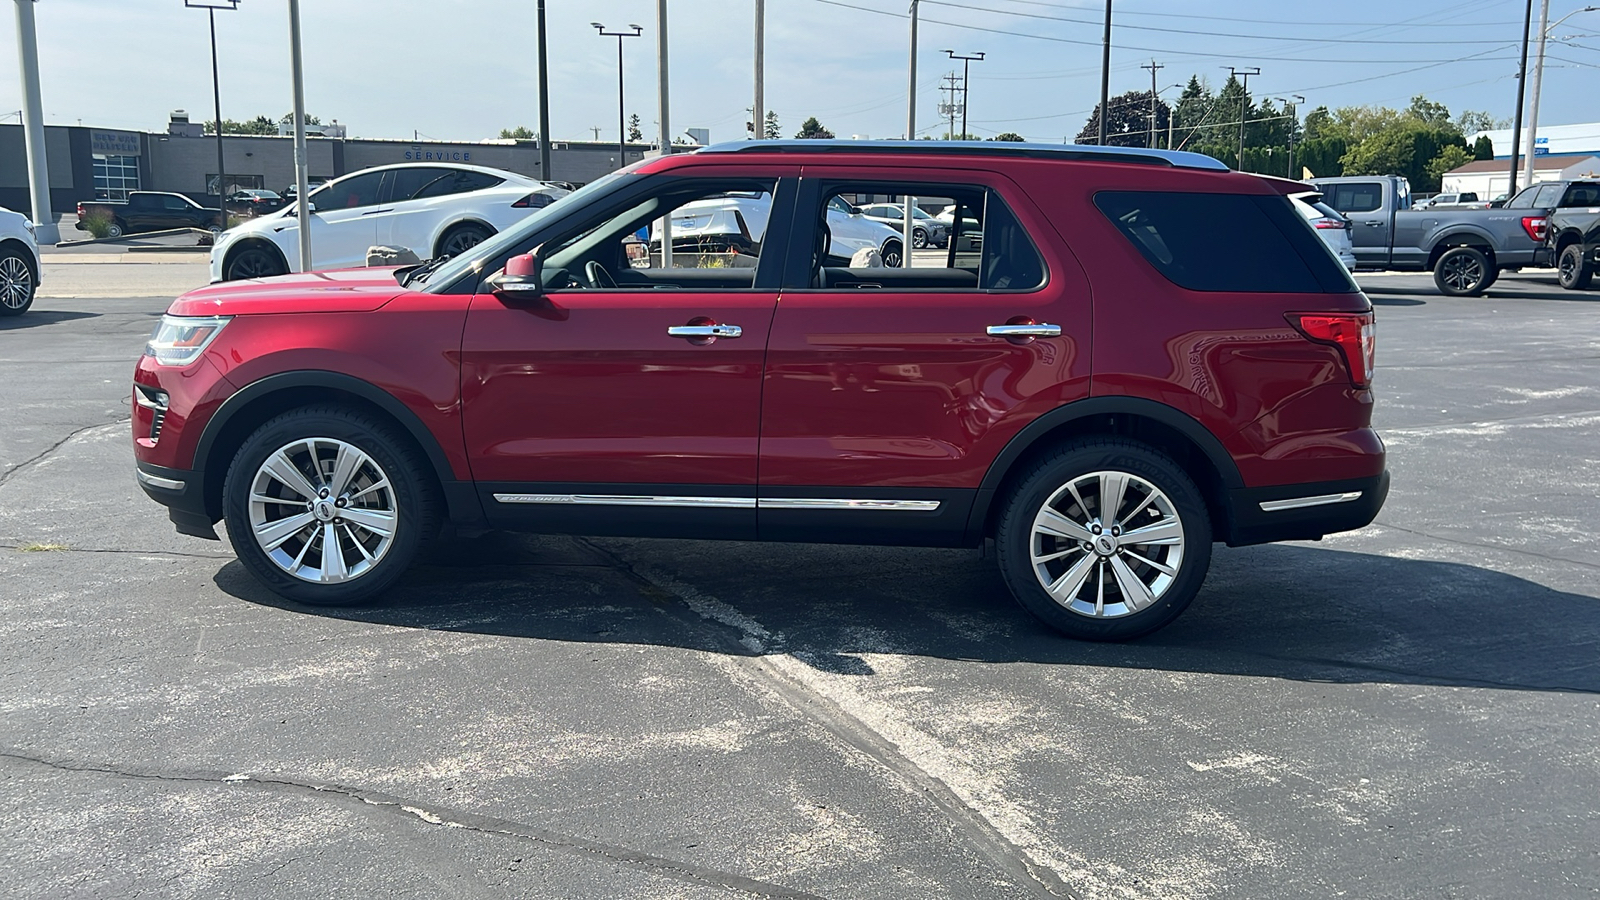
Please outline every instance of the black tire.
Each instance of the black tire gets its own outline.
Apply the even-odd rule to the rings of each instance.
[[[235,554],[256,579],[279,596],[307,605],[332,606],[360,604],[378,597],[399,579],[438,531],[442,507],[424,457],[396,427],[374,414],[332,404],[290,410],[263,423],[247,438],[231,462],[223,485],[224,517]],[[338,476],[334,466],[337,441],[366,455],[375,467],[358,481],[347,477],[348,495],[359,485],[369,490],[364,499],[336,508],[324,508],[318,499],[307,503],[319,508],[302,512],[298,496],[280,489],[282,481],[262,483],[266,461],[281,451],[312,489],[327,487]],[[311,515],[311,521],[280,547],[282,560],[299,547],[305,576],[291,574],[290,567],[272,557],[251,528],[252,496],[263,491],[290,500],[281,504],[259,504],[265,525]],[[361,511],[393,516],[389,543],[384,546],[378,533],[350,527],[356,519],[323,521],[323,514],[351,516],[353,510],[368,503],[375,504]],[[336,562],[322,556],[322,546],[330,527],[338,536],[342,552]],[[304,440],[324,441],[308,453]],[[308,572],[314,558],[318,564],[317,580]],[[356,547],[356,539],[371,539],[369,548]],[[344,580],[334,580],[342,568],[352,573]],[[372,487],[378,480],[381,475],[390,488]],[[363,560],[366,550],[376,553],[376,560]],[[318,461],[315,474],[310,474],[313,454]],[[330,504],[339,498],[323,495]],[[321,581],[326,567],[330,579]]]
[[[1491,267],[1486,278],[1479,288],[1480,293],[1486,291],[1495,284],[1502,272],[1499,268]]]
[[[901,267],[904,260],[901,240],[891,239],[885,242],[880,252],[884,266],[894,268]]]
[[[1017,482],[1004,506],[996,536],[997,564],[1015,599],[1032,614],[1070,638],[1098,641],[1121,641],[1145,636],[1169,624],[1193,601],[1205,579],[1211,555],[1212,537],[1208,508],[1193,480],[1171,459],[1144,444],[1104,437],[1066,444],[1032,465]],[[1153,490],[1129,483],[1114,524],[1092,534],[1104,547],[1097,549],[1075,539],[1061,539],[1034,529],[1048,502],[1055,514],[1079,522],[1079,531],[1101,527],[1098,485],[1108,484],[1094,476],[1105,473],[1132,477]],[[1177,545],[1120,543],[1125,536],[1159,526],[1171,533],[1176,522]],[[1146,588],[1145,599],[1126,604],[1120,582],[1123,576],[1136,578]],[[1043,583],[1050,576],[1065,596],[1059,601]],[[1081,571],[1077,589],[1067,591],[1068,579]],[[1035,561],[1035,548],[1045,559]],[[1070,493],[1078,487],[1079,499]]]
[[[925,249],[928,245],[928,236],[926,230],[919,227],[913,228],[912,243],[913,249]]]
[[[486,227],[474,224],[464,224],[453,227],[442,236],[434,254],[435,257],[452,257],[466,251],[491,236],[493,232]]]
[[[1585,290],[1591,285],[1594,270],[1585,257],[1582,244],[1571,244],[1562,250],[1558,258],[1558,282],[1563,289],[1572,290]]]
[[[223,280],[227,281],[271,277],[287,273],[287,268],[280,256],[273,250],[256,243],[251,243],[231,253],[227,259],[223,273]]]
[[[1493,267],[1485,253],[1474,247],[1455,247],[1442,254],[1436,262],[1433,272],[1436,285],[1440,292],[1448,296],[1477,296],[1494,280],[1491,274]]]
[[[119,238],[123,236],[125,232],[125,226],[120,222],[114,220],[108,227],[107,238]]]
[[[29,309],[36,296],[38,284],[38,273],[34,262],[22,251],[9,247],[0,250],[0,317],[19,316]]]

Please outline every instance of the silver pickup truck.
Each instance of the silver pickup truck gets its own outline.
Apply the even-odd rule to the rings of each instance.
[[[1450,296],[1477,296],[1490,287],[1502,271],[1550,265],[1544,239],[1549,212],[1563,205],[1572,182],[1543,182],[1524,189],[1500,208],[1480,209],[1449,208],[1423,209],[1413,208],[1409,183],[1401,176],[1357,176],[1312,179],[1324,193],[1324,201],[1352,221],[1352,241],[1358,270],[1432,270],[1438,290]]]

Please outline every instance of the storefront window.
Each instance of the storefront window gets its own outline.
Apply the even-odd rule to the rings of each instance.
[[[129,191],[140,190],[139,175],[139,156],[121,156],[98,154],[93,154],[93,171],[95,200],[127,201]]]

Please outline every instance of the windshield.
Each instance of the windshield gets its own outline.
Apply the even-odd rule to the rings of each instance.
[[[547,223],[564,216],[572,209],[586,205],[624,185],[635,176],[628,170],[620,170],[608,174],[534,212],[510,228],[485,240],[440,266],[427,276],[426,282],[431,289],[440,291],[470,271],[481,272],[482,263],[505,253],[524,242]]]

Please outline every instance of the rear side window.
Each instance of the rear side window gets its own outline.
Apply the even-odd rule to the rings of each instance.
[[[1558,206],[1563,190],[1563,185],[1557,184],[1546,184],[1540,186],[1533,202],[1534,208],[1554,208]]]
[[[1356,213],[1376,211],[1382,207],[1383,187],[1381,181],[1368,183],[1345,183],[1326,186],[1325,202],[1342,213]]]
[[[1256,293],[1342,293],[1357,290],[1344,269],[1300,215],[1294,212],[1287,198],[1275,196],[1156,192],[1102,192],[1095,195],[1095,204],[1156,269],[1173,284],[1194,291]]]

